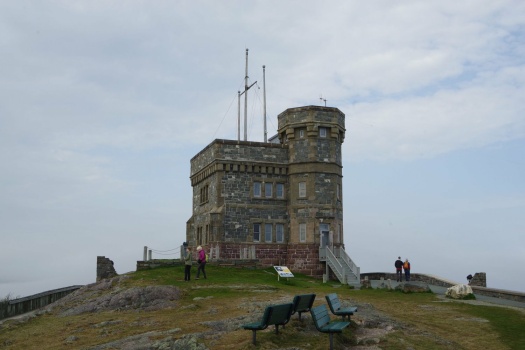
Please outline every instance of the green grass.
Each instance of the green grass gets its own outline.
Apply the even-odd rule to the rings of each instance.
[[[508,308],[473,305],[463,302],[443,300],[431,293],[402,293],[368,289],[354,290],[335,282],[324,283],[320,280],[294,273],[294,278],[278,280],[274,269],[247,269],[228,267],[219,267],[208,264],[206,268],[208,279],[194,280],[196,268],[192,271],[192,282],[183,282],[184,266],[153,269],[132,273],[119,288],[155,285],[168,285],[180,287],[181,295],[176,308],[156,311],[107,311],[68,317],[61,317],[52,314],[37,317],[25,323],[8,321],[0,326],[0,349],[57,349],[88,348],[136,334],[180,328],[182,332],[173,336],[181,338],[184,334],[210,331],[209,327],[201,323],[203,320],[223,322],[240,318],[248,320],[260,317],[256,308],[245,308],[246,304],[268,305],[278,300],[291,300],[295,294],[317,293],[315,306],[325,302],[324,295],[335,292],[342,300],[355,304],[373,306],[373,310],[394,323],[394,330],[381,338],[379,347],[384,350],[407,350],[458,349],[475,350],[483,348],[494,350],[525,349],[525,313]],[[303,349],[318,349],[328,347],[328,335],[313,331],[309,315],[303,315],[303,322],[298,322],[296,315],[280,334],[274,334],[273,327],[257,333],[257,346],[251,345],[251,332],[238,328],[211,338],[198,338],[210,349],[231,349],[234,343],[236,349],[270,349],[299,347]],[[350,329],[335,337],[336,349],[355,344],[358,332],[363,329],[354,323]],[[78,339],[73,345],[65,342],[68,335],[77,335]],[[352,319],[357,322],[362,322],[359,311]],[[109,322],[108,326],[97,326]]]

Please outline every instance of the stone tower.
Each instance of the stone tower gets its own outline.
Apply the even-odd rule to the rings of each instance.
[[[313,276],[329,275],[331,270],[342,283],[359,283],[359,269],[344,252],[341,147],[345,135],[344,114],[337,108],[317,106],[307,106],[287,109],[278,116],[278,133],[267,142],[224,140],[216,139],[192,158],[190,179],[193,189],[192,217],[187,221],[186,240],[190,246],[201,245],[207,250],[212,261],[232,262],[238,260],[256,260],[261,266],[286,265],[294,271]]]
[[[336,108],[313,106],[287,109],[278,116],[278,135],[281,141],[288,144],[288,176],[289,188],[288,207],[290,232],[298,232],[298,235],[291,235],[288,244],[288,258],[289,264],[294,270],[307,271],[312,275],[319,275],[323,270],[319,257],[319,248],[327,246],[342,246],[344,241],[343,236],[342,170],[341,147],[345,137],[344,114]]]

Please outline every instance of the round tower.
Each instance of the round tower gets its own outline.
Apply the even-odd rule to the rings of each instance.
[[[325,267],[319,260],[319,247],[341,247],[343,243],[342,159],[341,148],[345,135],[344,114],[337,108],[317,106],[308,106],[287,109],[278,116],[278,133],[281,143],[287,143],[289,148],[289,166],[288,170],[289,192],[289,236],[288,257],[289,264],[294,270],[313,275],[322,275]]]

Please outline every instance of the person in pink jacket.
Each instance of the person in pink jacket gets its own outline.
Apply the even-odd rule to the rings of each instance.
[[[201,246],[199,246],[197,247],[198,257],[198,268],[197,272],[196,279],[199,279],[200,272],[202,271],[204,279],[207,279],[206,272],[205,273],[206,258],[206,254],[204,250],[203,250]]]

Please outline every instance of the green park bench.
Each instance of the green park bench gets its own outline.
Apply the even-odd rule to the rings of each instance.
[[[309,312],[312,307],[313,304],[316,296],[316,294],[306,294],[302,295],[296,295],[293,300],[292,305],[293,303],[292,315],[298,312],[299,320],[301,320],[301,313],[305,312]]]
[[[333,293],[326,296],[326,298],[327,302],[332,313],[337,316],[342,316],[343,322],[345,318],[346,315],[348,317],[348,321],[350,320],[350,316],[357,312],[357,307],[348,307],[342,308],[342,306],[337,295],[338,294]]]
[[[343,321],[335,321],[331,322],[326,305],[323,304],[318,306],[311,309],[310,312],[316,328],[320,332],[329,334],[330,344],[330,350],[334,349],[333,348],[333,333],[342,333],[342,330],[348,326],[351,322]]]
[[[256,345],[256,331],[265,329],[269,326],[274,325],[275,327],[275,333],[278,334],[278,328],[281,324],[284,327],[285,324],[289,322],[292,314],[293,304],[288,302],[287,304],[273,305],[266,307],[265,311],[261,320],[258,322],[242,325],[243,329],[248,330],[252,330],[253,334],[253,344]]]

